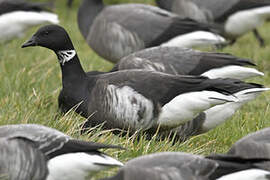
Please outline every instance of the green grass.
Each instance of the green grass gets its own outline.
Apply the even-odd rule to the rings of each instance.
[[[55,128],[77,138],[104,143],[121,145],[128,150],[108,150],[107,153],[124,162],[135,157],[146,154],[163,151],[182,151],[200,154],[219,153],[225,152],[235,141],[247,134],[266,127],[270,126],[270,114],[269,107],[270,93],[268,92],[261,95],[254,101],[246,105],[239,111],[228,121],[223,125],[205,134],[191,138],[190,140],[184,143],[177,143],[173,145],[170,140],[158,140],[154,137],[150,140],[146,140],[145,136],[140,136],[139,141],[135,136],[129,137],[121,137],[113,135],[111,132],[94,128],[89,135],[80,136],[79,131],[80,125],[86,120],[72,111],[64,116],[59,114],[57,106],[57,99],[61,86],[61,72],[55,54],[51,51],[47,49],[38,47],[22,49],[19,47],[39,28],[37,27],[29,31],[25,37],[0,46],[0,125],[20,123],[36,123],[41,124]],[[109,70],[114,65],[99,57],[90,49],[82,37],[78,29],[76,13],[80,1],[76,1],[72,9],[68,10],[65,6],[66,1],[62,0],[57,0],[55,12],[59,14],[61,24],[68,31],[81,60],[82,65],[86,71],[96,70],[105,71]],[[252,79],[251,81],[263,84],[270,87],[270,37],[268,33],[270,25],[265,25],[258,30],[266,39],[267,47],[261,49],[251,33],[241,38],[234,46],[223,49],[222,52],[231,53],[238,56],[253,59],[259,67],[257,68],[265,73],[265,77]],[[145,1],[141,0],[123,0],[123,2],[154,3],[150,0]],[[120,0],[115,0],[112,2],[120,2]]]

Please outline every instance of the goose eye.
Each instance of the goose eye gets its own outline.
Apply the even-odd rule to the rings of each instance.
[[[44,32],[45,35],[49,35],[49,32],[47,31]]]

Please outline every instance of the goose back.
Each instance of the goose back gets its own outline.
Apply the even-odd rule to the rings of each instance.
[[[219,53],[210,53],[197,51],[190,49],[175,47],[155,47],[139,51],[132,54],[121,59],[114,67],[111,71],[115,71],[127,69],[141,69],[152,70],[166,73],[170,74],[181,75],[201,75],[206,72],[215,69],[231,66],[255,66],[250,60],[233,56],[229,54]],[[252,73],[250,72],[251,77]]]

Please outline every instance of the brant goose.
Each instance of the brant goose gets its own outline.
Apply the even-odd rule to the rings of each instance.
[[[230,174],[230,177],[236,177],[241,174],[243,170],[250,170],[245,172],[250,173],[253,177],[262,172],[257,164],[259,164],[270,160],[268,159],[243,159],[235,157],[230,159],[229,158],[221,160],[213,160],[202,156],[179,152],[163,152],[147,155],[141,156],[131,160],[126,163],[119,171],[114,177],[107,178],[106,180],[135,180],[144,179],[155,180],[156,177],[160,176],[157,180],[166,180],[172,178],[172,180],[181,179],[185,180],[188,179],[200,179],[215,180],[218,178],[226,179],[230,179],[228,175]],[[244,179],[243,177],[238,179]],[[134,174],[137,172],[137,175]]]
[[[202,156],[179,152],[160,152],[162,153],[157,153],[141,156],[128,161],[119,171],[116,175],[112,177],[106,178],[103,180],[138,180],[142,179],[153,180],[188,180],[186,179],[207,180],[210,174],[214,172],[218,165],[215,161],[206,159]]]
[[[184,48],[174,47],[155,47],[136,52],[128,56],[121,59],[112,70],[113,71],[128,69],[142,69],[158,71],[178,75],[202,75],[211,78],[231,78],[244,79],[260,75],[264,74],[253,68],[243,67],[247,65],[254,65],[253,63],[246,59],[236,57],[229,54],[217,53],[212,53],[202,52]],[[223,123],[233,115],[244,104],[254,99],[260,93],[269,89],[257,84],[243,84],[243,86],[230,89],[239,100],[236,102],[227,103],[213,107],[200,114],[196,118],[173,130],[173,135],[177,136],[179,140],[184,140],[190,136],[200,134],[208,131]],[[172,131],[165,132],[166,135]]]
[[[143,69],[157,71],[166,73],[170,74],[181,75],[202,75],[212,79],[217,78],[234,78],[242,80],[253,77],[258,76],[263,76],[264,74],[253,68],[247,67],[245,66],[254,66],[256,65],[249,60],[233,56],[229,54],[208,52],[203,52],[195,50],[185,48],[175,47],[160,47],[160,46],[142,50],[134,53],[123,58],[116,64],[112,70],[113,71],[123,70],[128,69]]]
[[[115,176],[102,179],[103,180],[208,180],[207,178],[199,176],[192,172],[192,170],[188,168],[184,167],[172,167],[164,168],[156,167],[152,168],[132,167],[124,167],[119,170],[119,171]]]
[[[94,126],[104,123],[104,127],[110,129],[115,128],[128,129],[132,132],[139,130],[155,130],[160,126],[161,131],[174,128],[196,117],[199,113],[216,105],[239,100],[230,94],[234,93],[233,89],[242,89],[243,86],[248,86],[248,84],[236,79],[209,79],[205,77],[189,76],[179,76],[167,74],[159,72],[142,70],[131,70],[119,71],[110,73],[94,72],[85,73],[70,39],[67,33],[62,27],[55,25],[49,25],[41,28],[21,47],[36,46],[40,46],[48,48],[54,51],[57,55],[62,72],[62,83],[63,87],[59,96],[59,107],[65,112],[77,105],[76,112],[81,113],[82,116],[89,118],[84,127]]]
[[[269,138],[270,134],[270,128],[266,128],[259,131],[250,134],[242,138],[232,145],[232,146],[229,151],[225,154],[216,154],[208,156],[206,157],[208,158],[216,161],[217,162],[226,162],[230,161],[234,159],[244,164],[252,164],[256,166],[252,168],[260,169],[268,171],[270,171],[270,145],[269,147],[270,142]]]
[[[47,11],[46,7],[49,4],[41,3],[28,2],[21,0],[1,0],[0,3],[0,32],[1,30],[0,38],[0,42],[3,42],[14,39],[14,38],[23,36],[25,31],[34,26],[45,23],[51,23],[56,24],[59,22],[58,17],[56,14]]]
[[[167,10],[192,19],[202,22],[213,22],[223,27],[223,31],[222,35],[227,38],[231,40],[231,43],[234,43],[238,37],[239,37],[252,30],[254,34],[258,40],[261,46],[264,46],[264,40],[259,34],[256,28],[264,23],[270,16],[270,1],[268,0],[218,0],[220,1],[212,0],[156,0],[158,6]]]
[[[46,180],[63,179],[69,180],[76,179],[83,179],[90,174],[110,167],[122,166],[122,163],[99,151],[99,149],[120,148],[119,146],[108,145],[74,139],[63,133],[51,128],[40,125],[32,124],[20,124],[16,125],[10,125],[0,126],[0,153],[1,151],[0,160],[1,162],[0,171],[5,173],[13,179],[24,179],[21,177],[32,177],[27,179],[48,179]]]
[[[165,46],[175,46],[188,47],[204,45],[210,45],[221,44],[225,42],[224,38],[212,32],[220,31],[206,24],[197,22],[187,18],[183,18],[175,14],[166,11],[154,6],[142,4],[126,4],[105,6],[102,0],[83,0],[78,12],[78,22],[79,28],[83,36],[92,49],[100,56],[114,63],[118,61],[122,58],[136,51],[150,47],[158,46],[162,44]]]
[[[261,130],[250,134],[242,138],[232,145],[231,149],[228,152],[229,155],[234,155],[241,156],[247,158],[251,157],[258,158],[270,158],[270,138],[269,140],[270,134],[270,128],[265,128]],[[270,163],[268,163],[268,170],[270,170]]]

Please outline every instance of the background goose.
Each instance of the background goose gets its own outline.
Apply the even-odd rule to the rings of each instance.
[[[113,180],[118,178],[121,180],[125,180],[129,179],[129,176],[135,180],[139,179],[139,177],[142,179],[154,179],[157,175],[161,176],[159,180],[163,180],[172,178],[172,180],[179,178],[180,179],[205,179],[214,180],[217,178],[234,180],[237,177],[236,172],[240,174],[244,170],[249,170],[250,175],[257,175],[257,173],[262,171],[257,167],[256,163],[260,163],[266,160],[253,159],[245,160],[247,159],[236,158],[220,160],[213,160],[199,155],[195,155],[187,153],[177,152],[161,152],[137,157],[128,161],[123,168],[120,169],[117,175],[111,178],[107,178],[107,180]],[[137,176],[133,176],[135,172],[139,172]],[[230,179],[229,176],[230,174],[234,179]],[[267,171],[263,171],[265,176],[266,172]]]
[[[233,159],[237,160],[237,158],[239,162],[243,161],[243,160],[247,162],[250,161],[249,163],[255,162],[254,165],[256,165],[256,169],[267,170],[265,171],[270,171],[270,149],[269,142],[270,128],[266,128],[259,131],[250,134],[242,138],[232,145],[232,146],[229,151],[225,154],[217,154],[208,156],[207,158],[214,160],[217,162],[220,161],[229,161]],[[253,174],[256,175],[256,171],[254,171]],[[258,173],[258,175],[260,174],[262,173]],[[269,174],[268,177],[269,179]]]
[[[224,32],[223,36],[232,40],[232,44],[239,37],[243,35],[248,32],[253,30],[254,34],[259,41],[260,45],[264,47],[264,40],[260,36],[256,28],[264,23],[270,16],[270,0],[257,0],[259,1],[251,0],[220,0],[222,1],[209,0],[156,0],[157,4],[161,7],[187,17],[203,22],[208,22],[212,21],[223,26]]]
[[[166,46],[186,46],[190,47],[194,45],[217,44],[225,42],[224,38],[212,33],[212,28],[208,25],[191,20],[182,18],[176,15],[153,6],[141,4],[126,4],[106,6],[104,5],[102,0],[84,0],[80,6],[78,13],[78,22],[79,28],[83,36],[92,49],[100,56],[112,62],[116,62],[125,56],[142,49],[159,45],[165,43]],[[185,34],[185,36],[180,36]]]
[[[163,180],[169,179],[173,180],[177,180],[196,179],[200,180],[207,179],[214,172],[218,165],[215,161],[210,160],[206,159],[202,156],[179,152],[163,152],[159,153],[156,153],[137,157],[128,161],[123,168],[120,169],[116,176],[105,179],[108,180],[117,180],[115,179],[124,180],[137,180],[141,179],[156,180],[154,179]],[[135,177],[135,172],[137,174]]]
[[[5,172],[6,168],[2,171],[2,167],[7,168],[7,174],[8,173],[12,173],[11,177],[18,177],[22,174],[26,177],[33,176],[26,179],[33,179],[37,176],[42,177],[47,176],[47,180],[62,179],[70,180],[73,179],[83,179],[88,175],[97,171],[116,166],[122,166],[122,163],[98,151],[99,149],[114,148],[119,148],[119,146],[108,145],[91,142],[82,141],[74,139],[56,130],[41,125],[29,124],[19,124],[17,125],[10,125],[0,126],[0,138],[4,140],[0,140],[1,146],[1,151],[8,153],[7,155],[12,155],[12,157],[3,155],[2,152],[0,156],[1,164],[1,172]],[[41,160],[43,160],[46,159],[46,168]],[[13,169],[13,168],[18,168],[15,175]],[[34,169],[30,169],[35,166],[37,166]],[[28,162],[27,166],[23,166]]]
[[[208,180],[208,178],[202,177],[199,176],[192,172],[192,170],[188,168],[182,167],[172,167],[164,168],[156,167],[152,168],[132,167],[125,167],[120,170],[119,171],[115,176],[103,179],[101,180],[140,180],[144,179],[151,180],[169,180],[167,179],[174,180]]]
[[[246,158],[250,157],[259,158],[270,158],[270,138],[269,140],[270,132],[270,128],[266,128],[261,130],[250,134],[242,138],[235,143],[233,145],[228,152],[229,155],[236,155],[241,156]],[[266,169],[270,170],[270,163],[267,163],[269,164],[265,167],[269,167]]]
[[[67,33],[62,27],[54,25],[49,25],[41,28],[35,33],[29,41],[25,43],[22,47],[35,46],[40,46],[48,48],[52,50],[57,54],[62,72],[62,78],[63,88],[59,96],[59,105],[64,112],[79,104],[79,107],[75,109],[85,117],[91,116],[84,126],[87,127],[105,123],[105,127],[110,129],[115,128],[126,129],[130,128],[131,132],[142,130],[156,129],[160,124],[161,129],[170,129],[188,121],[195,117],[198,113],[218,104],[222,104],[229,101],[237,101],[234,96],[230,96],[230,87],[241,86],[244,82],[232,79],[217,79],[213,80],[203,77],[181,76],[176,76],[158,72],[141,70],[120,71],[111,73],[105,73],[91,72],[86,74],[82,68],[78,57],[70,39]]]
[[[45,8],[49,6],[47,5],[49,4],[41,3],[34,3],[28,2],[21,0],[1,0],[0,3],[0,32],[1,30],[0,38],[0,42],[4,42],[12,39],[17,37],[21,37],[23,36],[25,31],[34,26],[46,23],[51,23],[56,24],[59,22],[58,17],[56,14],[50,12]]]
[[[116,64],[112,70],[113,71],[123,70],[128,69],[141,69],[152,70],[171,74],[180,75],[201,75],[205,76],[209,78],[234,78],[242,80],[253,77],[265,75],[254,68],[246,67],[247,66],[256,66],[250,60],[233,56],[229,54],[219,53],[214,53],[202,52],[190,49],[183,48],[177,47],[160,47],[160,46],[142,50],[134,53],[123,58]]]

